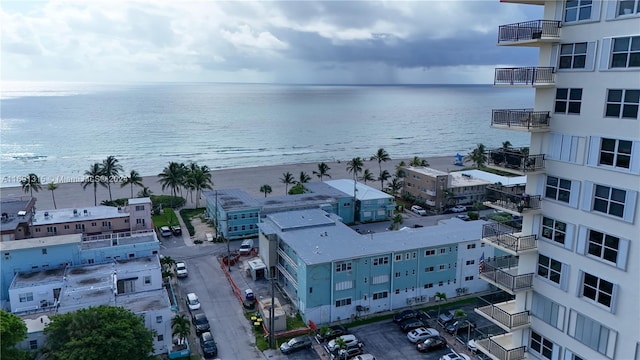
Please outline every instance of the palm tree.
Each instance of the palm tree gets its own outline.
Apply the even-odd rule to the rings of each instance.
[[[404,168],[406,165],[405,161],[402,160],[397,164],[395,168],[396,172],[395,171],[395,176],[402,179],[402,178],[406,177],[406,172],[404,169]]]
[[[185,315],[180,314],[175,316],[172,320],[172,328],[173,330],[172,335],[178,335],[180,340],[180,344],[184,343],[184,339],[191,334],[191,329],[190,322]]]
[[[477,168],[479,168],[483,167],[487,160],[486,151],[485,146],[484,145],[480,143],[477,147],[470,152],[464,159],[469,160],[473,162]]]
[[[93,185],[94,193],[94,206],[97,206],[97,186],[99,185],[107,187],[103,174],[102,165],[96,162],[89,169],[84,172],[84,178],[81,184],[84,191],[89,185]]]
[[[356,221],[356,201],[357,181],[358,173],[362,172],[363,161],[360,157],[356,157],[351,160],[347,162],[347,169],[346,167],[347,172],[353,174],[354,187],[353,202],[353,220]]]
[[[381,176],[382,172],[381,163],[384,162],[391,160],[390,156],[384,148],[379,148],[376,153],[372,156],[371,156],[370,160],[374,160],[378,162],[379,166],[379,173]]]
[[[162,183],[162,190],[164,191],[167,187],[171,189],[171,194],[174,198],[176,196],[179,189],[184,183],[184,165],[176,162],[169,162],[168,166],[164,168],[162,172],[158,175],[159,179],[158,182]]]
[[[266,199],[267,195],[268,193],[269,195],[272,191],[271,185],[265,184],[260,187],[260,192],[264,193]]]
[[[53,181],[48,184],[48,190],[51,191],[53,203],[54,205],[54,209],[57,209],[54,193],[55,189],[56,190],[58,186],[59,185],[55,184]]]
[[[206,165],[201,167],[194,163],[185,177],[187,183],[191,189],[196,191],[196,199],[195,204],[196,208],[199,208],[199,202],[201,191],[207,189],[212,189],[213,183],[209,169]]]
[[[301,184],[308,183],[311,179],[311,178],[308,174],[303,171],[301,171],[299,175],[299,178],[298,183]]]
[[[131,189],[131,198],[133,198],[133,189],[134,185],[137,186],[143,187],[144,186],[142,182],[143,178],[140,175],[136,170],[131,170],[130,174],[129,175],[121,184],[121,188],[130,185]]]
[[[33,193],[34,189],[37,192],[42,189],[40,179],[36,174],[32,173],[28,174],[26,178],[25,178],[20,181],[22,188],[22,189],[25,193],[29,192],[31,197],[33,197]]]
[[[447,297],[445,293],[441,292],[436,292],[434,296],[438,299],[439,302],[438,307],[438,318],[440,314],[440,302],[448,300],[447,299]]]
[[[143,189],[141,190],[137,193],[137,197],[150,197],[152,193],[152,191],[147,187],[143,186]]]
[[[414,156],[410,163],[409,162],[409,166],[418,167],[428,167],[429,165],[428,161],[420,158],[418,156]]]
[[[346,349],[347,347],[346,341],[341,337],[337,337],[334,341],[338,348],[339,349]]]
[[[331,178],[331,175],[327,172],[331,169],[330,168],[326,163],[322,162],[317,164],[319,170],[315,171],[315,169],[312,173],[316,175],[320,180],[321,181],[323,181],[323,177],[327,176],[325,177]]]
[[[394,177],[391,182],[387,184],[387,192],[391,194],[392,196],[396,197],[400,189],[402,189],[402,182],[398,177]]]
[[[112,182],[116,182],[115,179],[120,173],[123,169],[121,165],[119,164],[117,159],[113,156],[108,156],[102,163],[102,170],[103,174],[106,178],[106,182],[109,192],[110,201],[112,201],[112,195],[110,185]]]
[[[505,141],[503,142],[502,143],[502,149],[506,151],[507,150],[512,147],[512,143],[511,145],[510,141]]]
[[[396,213],[393,218],[392,220],[392,224],[391,226],[393,230],[398,230],[400,226],[403,222],[403,218],[401,214],[400,213]]]
[[[381,184],[381,190],[385,189],[384,188],[384,182],[391,178],[391,174],[385,169],[380,174],[377,179]]]
[[[170,270],[172,267],[176,262],[174,259],[169,256],[162,256],[164,257],[160,258],[161,268],[162,266],[163,270]]]
[[[285,194],[288,194],[288,186],[294,184],[295,182],[293,175],[289,172],[285,172],[287,173],[283,173],[283,177],[281,178],[280,179],[281,182],[285,184]]]
[[[373,174],[369,169],[365,169],[362,176],[358,179],[364,182],[366,184],[367,181],[375,181],[375,179]]]

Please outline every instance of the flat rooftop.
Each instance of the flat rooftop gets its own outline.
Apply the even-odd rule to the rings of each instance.
[[[428,167],[416,167],[408,166],[404,169],[418,173],[433,177],[440,176],[446,176],[450,174],[447,172]]]
[[[479,170],[466,170],[458,173],[470,175],[473,179],[474,178],[482,179],[491,183],[491,184],[500,183],[505,186],[520,185],[526,184],[527,179],[526,175],[520,176],[503,176]],[[454,172],[453,174],[458,172]]]
[[[26,211],[32,208],[35,202],[35,198],[27,197],[21,197],[19,198],[2,198],[0,201],[0,209],[3,216],[0,225],[0,231],[13,231],[22,223],[28,223],[32,216],[31,211]]]
[[[151,203],[151,199],[148,197],[145,197],[141,198],[136,198],[128,199],[128,203],[129,205],[133,205],[146,204]]]
[[[70,208],[51,210],[36,211],[32,221],[33,221],[33,225],[47,225],[73,222],[99,220],[117,218],[129,217],[129,214],[125,207],[120,208],[108,206],[95,206],[97,207]]]
[[[362,183],[356,181],[356,198],[361,201],[383,199],[393,198],[392,196],[384,192]],[[348,195],[349,196],[353,197],[354,188],[354,184],[353,180],[347,179],[338,179],[332,180],[325,181],[326,184],[335,188]]]
[[[116,295],[116,306],[120,306],[130,310],[136,314],[148,311],[166,309],[171,306],[166,290],[163,288],[147,291]]]
[[[29,287],[47,284],[57,282],[63,282],[65,273],[65,268],[58,268],[25,273],[20,273],[16,274],[12,283],[9,288],[11,289]]]
[[[46,247],[71,244],[76,243],[78,244],[82,242],[82,234],[69,234],[65,235],[51,236],[46,237],[25,239],[9,241],[0,241],[0,251],[10,251],[42,247]]]
[[[488,185],[494,183],[483,179],[479,178],[463,172],[453,172],[449,174],[450,176],[450,182],[449,186],[453,188],[465,187],[470,186],[475,186]]]
[[[480,239],[482,232],[482,226],[488,222],[480,220],[466,222],[455,218],[441,221],[438,225],[420,228],[412,228],[399,231],[389,231],[361,235],[334,218],[328,217],[323,210],[309,210],[292,212],[288,214],[273,214],[268,216],[268,220],[273,220],[274,224],[266,222],[267,230],[275,230],[284,242],[288,244],[306,264],[310,265],[370,256],[388,254],[422,248],[428,248],[463,242],[476,241]],[[314,226],[304,226],[304,224],[314,224]]]
[[[259,207],[258,202],[249,194],[245,190],[233,188],[231,189],[226,189],[211,191],[207,191],[203,192],[203,196],[212,203],[215,204],[216,200],[221,208],[227,212],[235,210],[243,210],[249,208],[254,208]]]

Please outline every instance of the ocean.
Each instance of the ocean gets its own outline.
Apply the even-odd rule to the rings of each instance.
[[[507,139],[515,146],[528,146],[529,136],[525,133],[500,131],[490,128],[491,110],[499,108],[529,108],[533,106],[533,89],[501,89],[486,85],[418,85],[354,86],[192,83],[115,84],[3,82],[0,100],[0,166],[1,186],[17,186],[21,177],[33,172],[48,182],[76,181],[92,164],[112,155],[118,159],[125,171],[136,170],[143,175],[157,175],[171,161],[187,163],[191,161],[217,169],[310,162],[346,160],[359,156],[368,159],[380,147],[385,148],[392,158],[466,155],[479,143],[498,148]]]

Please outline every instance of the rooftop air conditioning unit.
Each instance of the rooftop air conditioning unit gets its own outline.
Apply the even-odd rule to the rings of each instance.
[[[88,210],[86,209],[83,210],[85,216],[88,216]]]

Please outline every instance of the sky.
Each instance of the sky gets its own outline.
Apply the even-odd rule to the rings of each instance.
[[[50,1],[4,0],[0,4],[0,74],[2,81],[147,82],[203,81],[218,82],[359,84],[493,83],[494,68],[501,66],[526,66],[536,64],[538,55],[535,48],[496,46],[498,26],[541,18],[542,6],[503,4],[499,0],[347,1],[295,1],[81,0],[54,0]]]

